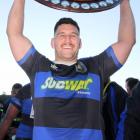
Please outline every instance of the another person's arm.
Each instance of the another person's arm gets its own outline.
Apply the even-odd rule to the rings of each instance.
[[[113,49],[115,53],[117,58],[121,64],[124,64],[131,51],[132,47],[134,46],[136,37],[135,28],[135,23],[132,11],[130,5],[129,0],[122,0],[122,1],[120,5],[120,21],[118,37],[118,42],[114,44],[113,45]]]
[[[24,14],[25,0],[14,0],[12,7],[9,14],[7,28],[7,33],[9,41],[10,46],[13,54],[16,60],[17,61],[21,60],[23,57],[31,47],[32,45],[32,43],[23,35],[24,21]]]
[[[6,112],[6,115],[5,115],[3,120],[2,121],[0,125],[0,140],[4,140],[4,138],[6,135],[11,124],[13,120],[17,115],[19,112],[18,108],[11,104],[10,104]]]

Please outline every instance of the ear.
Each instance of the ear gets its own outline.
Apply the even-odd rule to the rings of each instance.
[[[82,48],[82,42],[80,37],[79,45],[79,49]]]
[[[51,41],[51,47],[54,48],[54,38],[52,38]]]

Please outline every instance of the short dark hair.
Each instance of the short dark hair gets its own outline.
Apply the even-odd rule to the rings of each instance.
[[[80,29],[77,22],[72,19],[73,18],[69,18],[63,17],[65,18],[61,18],[55,25],[54,30],[54,34],[55,34],[57,29],[59,28],[57,27],[63,24],[70,24],[76,27],[79,33],[80,33]]]
[[[15,83],[12,87],[12,89],[18,89],[22,88],[22,84],[18,83]]]
[[[18,83],[16,83],[12,86],[11,95],[16,95],[21,88],[22,88],[22,84]]]
[[[127,85],[128,86],[130,90],[132,90],[138,82],[139,80],[135,78],[131,77],[130,77],[126,79]]]

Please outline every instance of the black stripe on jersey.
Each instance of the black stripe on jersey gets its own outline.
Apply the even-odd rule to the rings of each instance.
[[[79,98],[71,99],[52,98],[37,98],[39,99],[34,99],[35,105],[36,103],[35,112],[35,126],[42,126],[60,128],[79,128],[100,129],[101,127],[99,123],[101,119],[100,116],[100,112],[99,114],[100,107],[99,102],[94,100],[88,99]],[[45,109],[40,109],[40,108],[44,108]]]
[[[33,119],[29,117],[31,116],[24,114],[22,114],[22,118],[21,122],[27,125],[32,126],[33,126]]]

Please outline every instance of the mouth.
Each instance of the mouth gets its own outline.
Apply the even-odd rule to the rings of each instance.
[[[61,48],[66,49],[72,49],[73,47],[73,45],[71,44],[66,44],[61,46],[63,47]]]
[[[63,49],[72,49],[72,47],[66,46],[68,47],[63,47]]]

